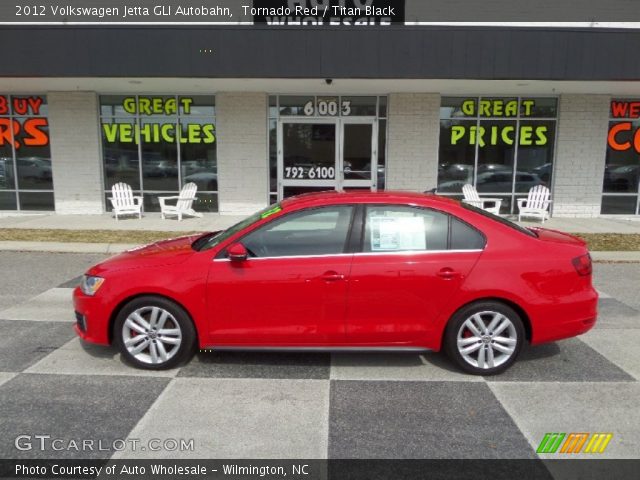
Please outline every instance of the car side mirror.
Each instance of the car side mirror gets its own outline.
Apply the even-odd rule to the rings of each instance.
[[[245,261],[248,256],[248,252],[245,246],[241,243],[233,243],[227,250],[228,258],[232,261]]]

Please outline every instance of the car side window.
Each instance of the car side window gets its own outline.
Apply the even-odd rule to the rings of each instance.
[[[392,205],[384,206],[366,206],[363,252],[370,252],[418,251],[437,250],[447,250],[448,236],[448,215],[433,210]]]
[[[464,222],[449,214],[426,208],[392,205],[366,206],[363,247],[362,251],[367,253],[405,251],[476,250],[484,249],[485,244],[485,237],[477,230]]]
[[[344,252],[354,207],[342,205],[310,209],[292,213],[269,223],[244,237],[240,240],[244,245],[252,257],[272,257],[322,255],[340,254]]]
[[[485,244],[485,239],[481,233],[467,224],[451,216],[450,239],[450,243],[449,248],[453,250],[479,250],[484,248]]]

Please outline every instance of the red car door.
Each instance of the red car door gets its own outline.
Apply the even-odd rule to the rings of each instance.
[[[349,283],[347,325],[347,339],[351,344],[372,345],[406,344],[419,346],[428,337],[439,314],[452,299],[479,258],[484,244],[484,237],[478,232],[462,222],[446,214],[429,209],[393,205],[381,206],[366,206],[362,252],[354,256]]]
[[[281,346],[312,346],[345,344],[345,320],[347,284],[353,255],[345,253],[348,234],[354,207],[341,205],[298,211],[277,219],[242,238],[240,242],[246,247],[250,255],[245,261],[231,261],[225,258],[218,258],[212,262],[208,278],[207,292],[210,332],[210,339],[214,346],[230,345]]]

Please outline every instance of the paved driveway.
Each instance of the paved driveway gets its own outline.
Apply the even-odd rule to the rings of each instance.
[[[14,444],[16,436],[47,434],[65,441],[91,439],[111,445],[114,439],[141,439],[135,450],[130,444],[122,451],[55,451],[55,458],[167,458],[535,458],[537,446],[547,432],[613,432],[613,438],[603,456],[607,458],[640,458],[640,305],[637,286],[640,282],[640,264],[597,265],[595,281],[602,294],[598,327],[582,337],[524,350],[518,363],[503,375],[487,378],[459,374],[440,354],[304,354],[200,353],[188,366],[165,372],[140,371],[123,364],[115,349],[84,345],[72,334],[71,288],[86,267],[101,257],[70,254],[21,254],[2,251],[0,258],[2,301],[0,308],[0,458],[52,457],[53,451],[18,451]],[[150,439],[193,439],[193,450],[175,452],[142,450]]]

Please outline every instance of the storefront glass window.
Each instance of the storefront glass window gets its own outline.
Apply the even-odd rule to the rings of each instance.
[[[26,210],[49,211],[54,209],[53,186],[46,100],[46,96],[30,95],[0,95],[0,210]]]
[[[511,192],[512,188],[514,156],[515,152],[515,140],[516,122],[512,121],[492,120],[481,120],[479,132],[487,138],[483,142],[482,148],[478,148],[476,185],[479,192]]]
[[[178,145],[176,141],[178,137],[177,122],[177,117],[159,116],[155,118],[141,118],[140,138],[142,157],[142,178],[145,191],[179,191],[178,170]]]
[[[135,191],[140,190],[141,184],[139,158],[138,141],[133,141],[136,137],[136,123],[135,119],[127,118],[119,118],[103,117],[102,124],[103,159],[106,185],[109,189],[114,183],[123,182],[129,184]],[[120,135],[114,136],[111,132],[115,129],[120,129]],[[130,132],[128,135],[124,132]]]
[[[639,200],[640,170],[640,100],[615,99],[611,102],[609,127],[607,139],[607,149],[603,185],[603,197],[601,209],[602,214],[640,214]]]
[[[198,187],[197,200],[193,207],[198,211],[217,211],[217,169],[215,115],[215,97],[211,95],[185,96],[106,95],[100,97],[101,122],[105,179],[105,195],[109,198],[113,184],[123,182],[129,184],[136,193],[144,196],[144,211],[160,211],[158,196],[176,196],[184,184],[194,182]]]
[[[440,112],[440,142],[438,176],[438,193],[461,198],[463,184],[473,184],[481,194],[503,199],[501,213],[514,213],[514,196],[525,194],[535,185],[543,184],[551,188],[557,111],[557,98],[519,97],[443,97]]]

